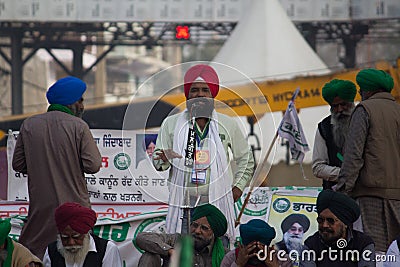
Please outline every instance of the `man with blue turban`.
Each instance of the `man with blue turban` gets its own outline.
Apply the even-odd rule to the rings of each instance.
[[[361,212],[361,218],[354,227],[370,236],[375,242],[377,251],[384,252],[400,232],[400,134],[400,106],[391,94],[394,84],[392,77],[384,71],[375,69],[364,69],[357,74],[356,79],[359,86],[362,100],[355,109],[352,115],[345,147],[344,160],[338,179],[337,190],[349,195],[358,201]]]
[[[356,86],[352,81],[335,79],[324,85],[322,89],[322,95],[324,99],[330,106],[330,110],[331,114],[323,119],[318,125],[315,137],[313,152],[313,161],[312,168],[314,176],[322,179],[323,183],[322,184],[324,189],[331,189],[337,182],[337,177],[339,173],[342,162],[343,148],[346,137],[348,132],[348,128],[351,114],[355,107],[354,100],[356,93]]]
[[[46,94],[49,104],[47,112],[28,118],[22,123],[15,147],[12,164],[14,170],[28,175],[29,209],[28,218],[22,230],[20,242],[28,248],[41,259],[48,244],[56,240],[57,230],[53,217],[54,211],[60,204],[67,202],[77,202],[90,208],[90,201],[84,173],[92,174],[99,171],[101,164],[101,156],[88,126],[80,117],[84,109],[83,102],[83,95],[86,89],[86,84],[81,80],[75,77],[66,77],[59,80],[50,87]]]
[[[266,222],[260,219],[253,219],[248,222],[239,226],[241,240],[241,244],[236,249],[232,250],[226,254],[221,264],[221,267],[235,267],[258,266],[265,266],[269,267],[276,266],[291,266],[291,261],[283,262],[278,262],[277,251],[273,251],[275,247],[270,246],[271,242],[275,237],[276,233],[275,229]]]

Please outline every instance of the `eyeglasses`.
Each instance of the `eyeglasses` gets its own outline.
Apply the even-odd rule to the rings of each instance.
[[[333,225],[334,225],[337,220],[338,222],[338,219],[333,218],[329,218],[317,217],[317,220],[318,224],[323,224],[326,220],[328,224],[332,226]]]
[[[347,107],[349,104],[349,102],[339,102],[341,103],[333,104],[329,105],[332,106],[330,107],[334,109],[339,107],[339,106],[343,107]]]
[[[71,237],[74,240],[81,240],[83,239],[85,235],[83,234],[76,234],[68,235],[60,234],[60,236],[61,240],[66,241],[68,241]]]
[[[198,229],[196,228],[200,227],[201,231],[206,232],[211,230],[212,229],[208,226],[203,224],[200,224],[196,222],[192,222],[190,226],[195,229]]]

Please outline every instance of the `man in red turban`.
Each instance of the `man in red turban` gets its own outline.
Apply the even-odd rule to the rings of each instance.
[[[44,265],[49,267],[54,266],[100,266],[118,266],[123,266],[122,261],[117,246],[112,242],[96,236],[91,233],[91,230],[94,226],[97,219],[95,211],[89,208],[83,206],[77,203],[64,203],[55,210],[55,220],[59,234],[56,242],[51,243],[47,248],[43,261]]]
[[[244,188],[252,175],[254,167],[254,159],[249,146],[237,122],[230,117],[216,112],[214,108],[214,99],[217,95],[219,90],[219,79],[215,70],[208,65],[200,64],[192,67],[185,73],[183,86],[186,99],[186,109],[181,113],[167,117],[162,123],[156,143],[156,148],[153,154],[153,164],[157,170],[162,171],[170,169],[170,190],[169,207],[166,222],[167,233],[188,233],[187,209],[183,210],[183,207],[195,207],[201,204],[210,203],[219,208],[224,214],[228,222],[227,236],[234,242],[234,225],[235,217],[233,205],[240,197]],[[231,167],[231,159],[237,167],[233,172]]]
[[[184,92],[186,97],[188,97],[192,84],[196,81],[199,81],[206,82],[209,89],[213,98],[215,98],[217,95],[219,91],[219,79],[217,74],[213,68],[207,65],[199,64],[189,69],[186,73],[184,77]]]

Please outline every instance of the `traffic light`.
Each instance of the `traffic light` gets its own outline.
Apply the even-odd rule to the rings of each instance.
[[[177,27],[176,25],[176,39],[181,39],[188,40],[190,37],[189,27],[187,26],[178,25]]]

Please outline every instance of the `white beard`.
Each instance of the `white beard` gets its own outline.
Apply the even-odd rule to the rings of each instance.
[[[354,102],[352,106],[349,110],[348,110],[341,113],[335,113],[331,112],[332,133],[334,142],[337,147],[341,149],[343,149],[344,145],[348,132],[351,115],[354,109]]]
[[[89,250],[90,241],[89,234],[86,234],[84,238],[82,246],[74,246],[64,247],[62,243],[61,239],[59,235],[57,237],[57,247],[58,251],[64,258],[66,262],[67,263],[71,264],[78,263],[83,263],[86,257]]]
[[[289,232],[285,232],[284,237],[284,241],[287,248],[289,252],[293,250],[298,251],[300,255],[301,254],[303,247],[303,234],[297,235],[290,234]]]

